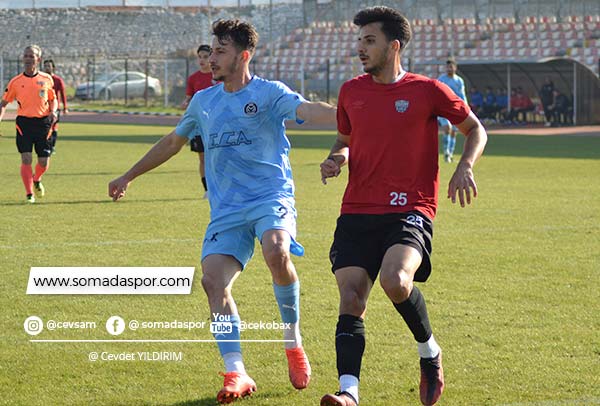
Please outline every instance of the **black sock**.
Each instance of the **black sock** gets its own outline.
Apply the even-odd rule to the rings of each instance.
[[[416,341],[423,343],[428,341],[432,334],[432,330],[430,324],[424,298],[420,291],[417,287],[413,287],[412,291],[407,300],[399,304],[393,303],[395,308],[403,318],[413,334]]]
[[[207,189],[206,178],[204,177],[201,178],[203,186],[205,191],[207,191]]]
[[[57,138],[57,131],[52,131],[51,138],[51,144],[53,148],[55,147]]]
[[[365,336],[364,323],[362,319],[352,315],[345,314],[339,316],[336,331],[336,352],[338,376],[347,375],[353,375],[360,379],[361,362],[365,347]]]

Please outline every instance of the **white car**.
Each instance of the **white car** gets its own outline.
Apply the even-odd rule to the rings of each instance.
[[[78,85],[76,89],[75,97],[81,99],[97,99],[102,100],[115,98],[120,99],[125,98],[125,89],[127,83],[127,98],[137,98],[144,97],[146,86],[146,75],[141,72],[131,71],[127,72],[122,72],[112,73],[108,75],[99,75],[94,82],[88,82]],[[148,86],[148,97],[158,96],[162,94],[162,89],[159,79],[148,76],[147,84]]]

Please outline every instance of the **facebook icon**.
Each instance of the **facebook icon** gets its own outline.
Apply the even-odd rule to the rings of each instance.
[[[124,331],[125,327],[125,323],[124,319],[118,316],[112,316],[107,320],[106,325],[106,329],[109,334],[114,335],[119,335]]]

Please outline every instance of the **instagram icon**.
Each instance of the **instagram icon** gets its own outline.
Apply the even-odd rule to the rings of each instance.
[[[24,329],[27,333],[28,334],[33,336],[37,335],[42,332],[43,328],[43,322],[40,317],[34,316],[30,316],[25,320],[24,325]]]

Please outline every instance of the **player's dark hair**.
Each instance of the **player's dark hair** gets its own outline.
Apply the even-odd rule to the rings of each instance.
[[[221,19],[214,22],[212,26],[212,33],[220,42],[224,40],[232,41],[236,48],[241,51],[246,50],[253,53],[257,45],[259,37],[257,32],[253,26],[249,23],[238,19],[233,19],[225,20]]]
[[[54,61],[52,59],[48,59],[43,61],[43,64],[46,64],[47,63],[51,65],[54,70],[56,67]]]
[[[364,9],[358,12],[354,18],[353,23],[359,27],[362,27],[371,23],[377,22],[381,22],[381,29],[388,41],[398,40],[402,49],[404,49],[412,37],[412,33],[410,24],[407,18],[398,11],[389,7],[381,6],[376,6]]]
[[[199,46],[196,53],[198,54],[201,52],[206,52],[211,53],[212,50],[210,45],[204,44],[203,44]]]

